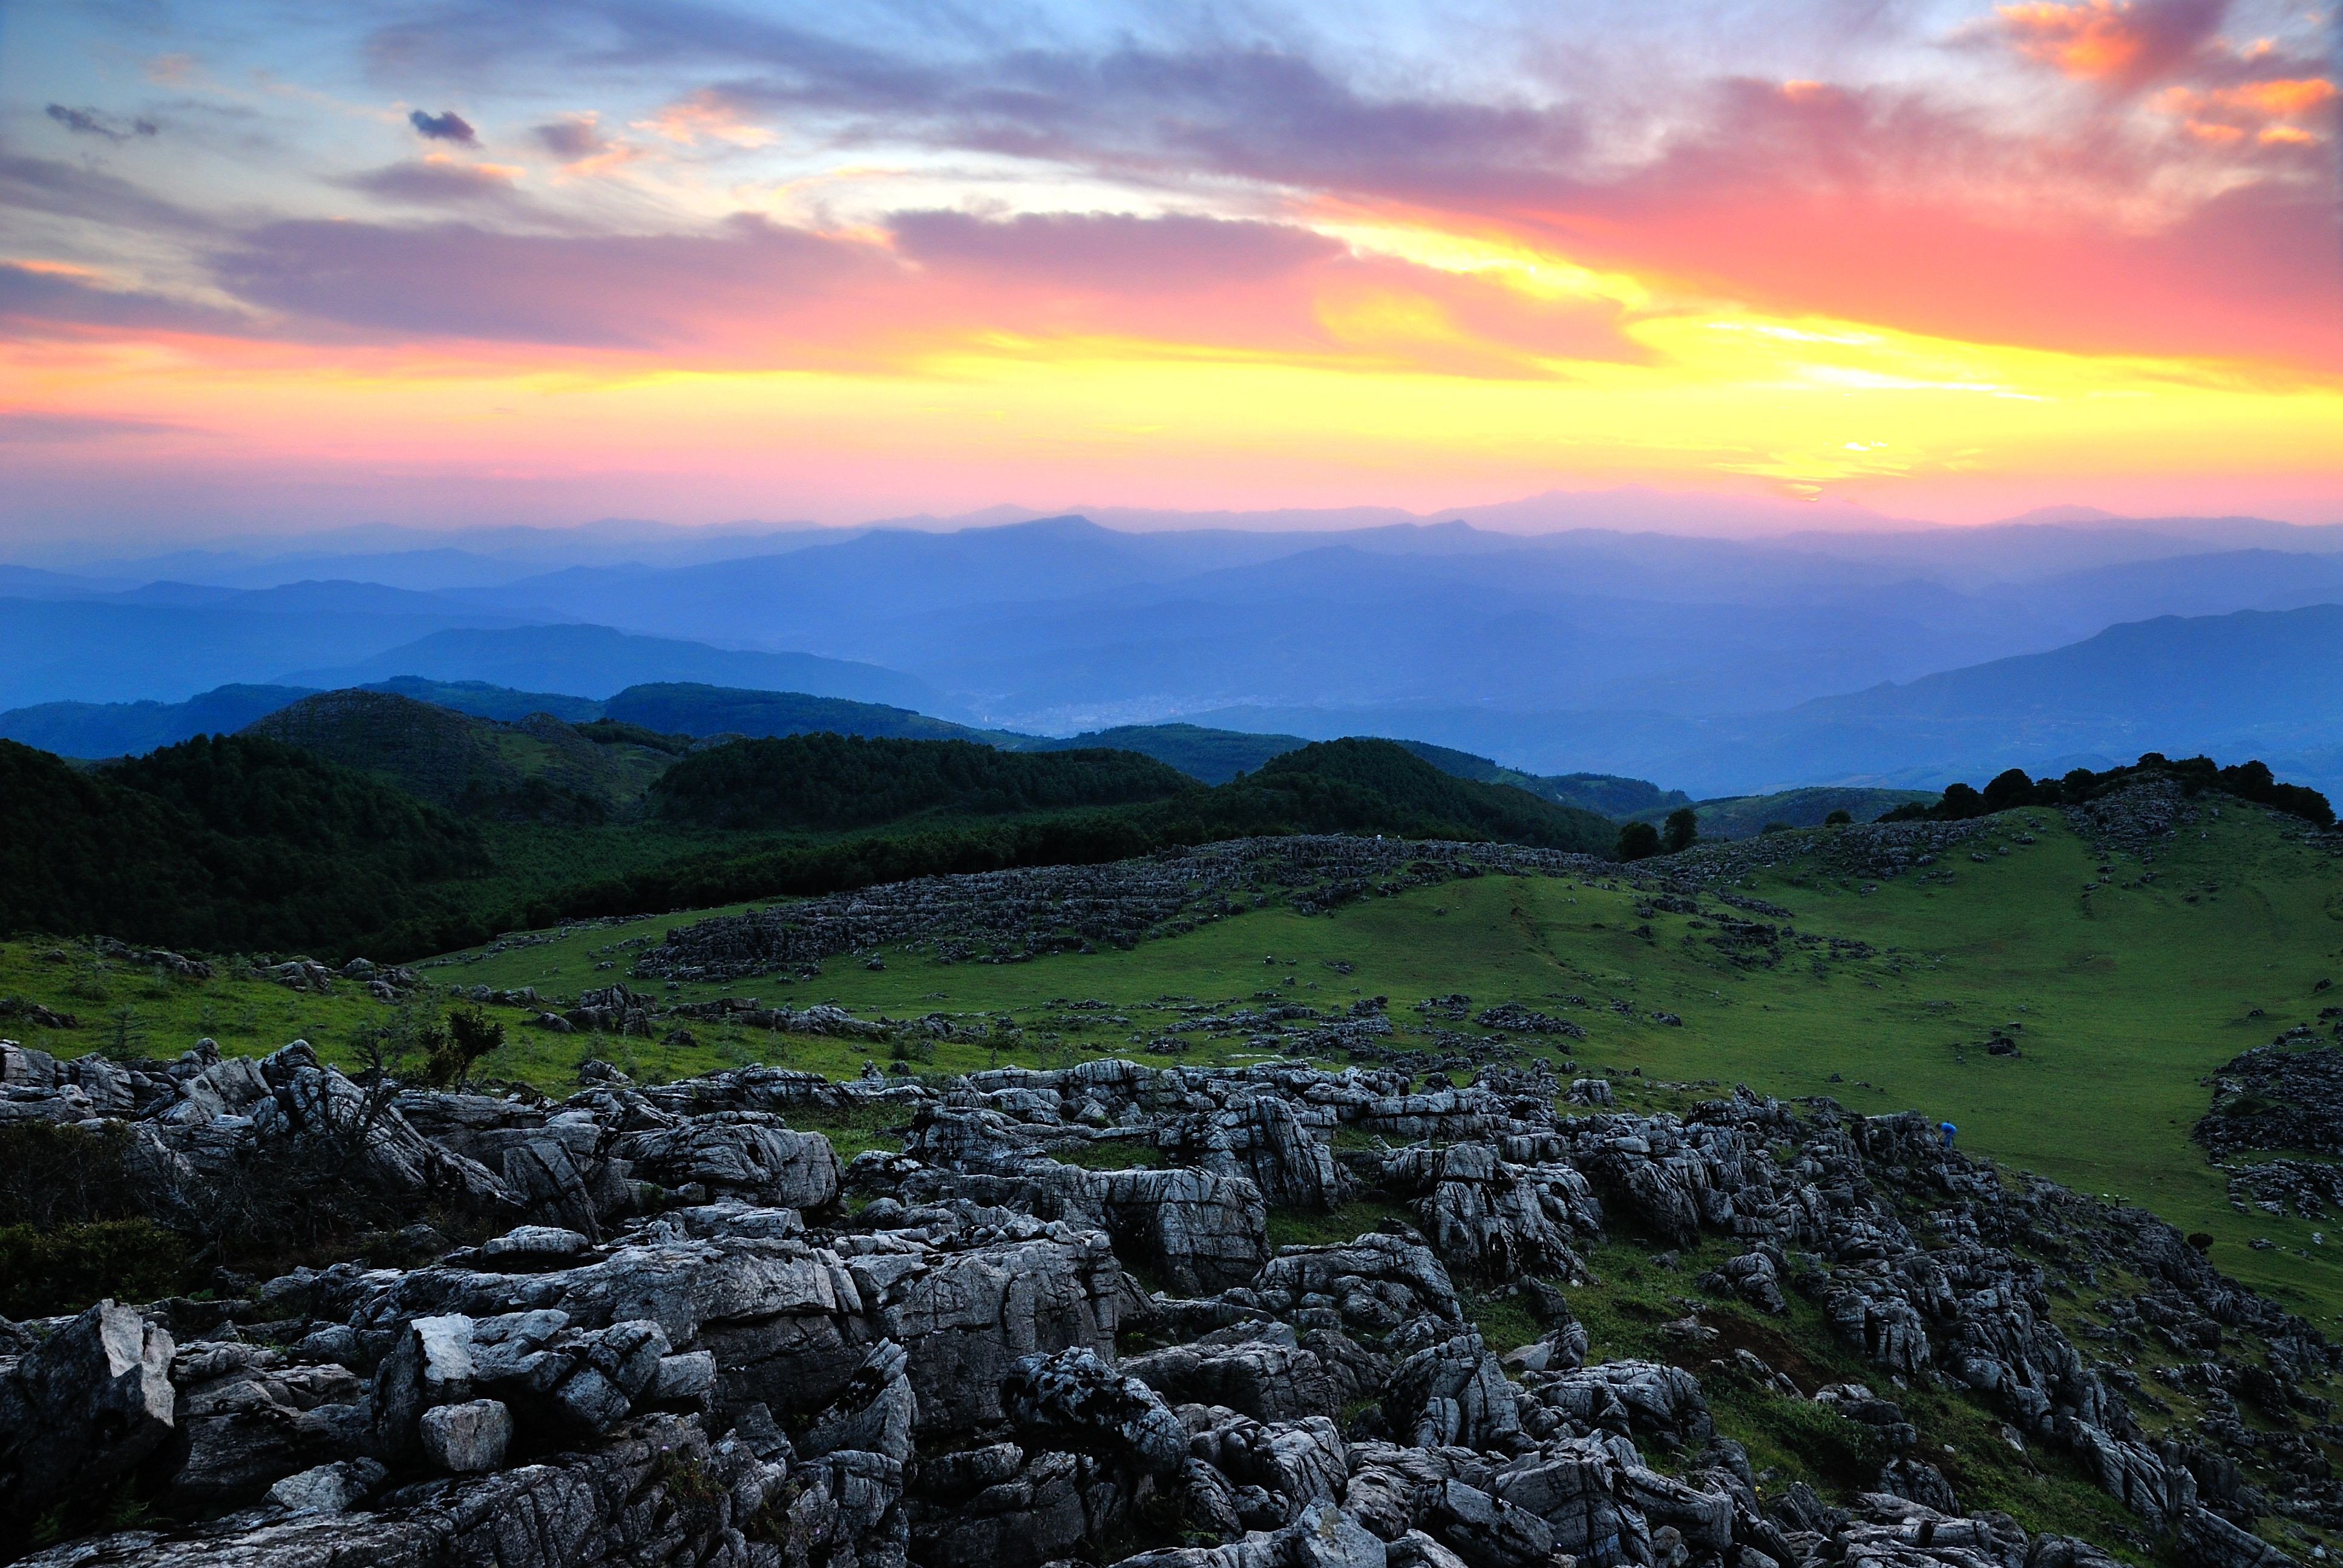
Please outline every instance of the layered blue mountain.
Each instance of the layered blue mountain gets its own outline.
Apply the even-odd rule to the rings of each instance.
[[[715,687],[875,705],[994,735],[1114,734],[1176,723],[1268,732],[1273,740],[1149,741],[1202,776],[1249,769],[1299,739],[1382,734],[1452,748],[1526,776],[1631,773],[1708,796],[1839,780],[1935,783],[2006,757],[2026,766],[2283,735],[2308,769],[2335,739],[2291,709],[2247,724],[2261,684],[2244,646],[2187,646],[2214,693],[2200,714],[2176,713],[2148,681],[2069,691],[2029,719],[1872,709],[1936,676],[1993,666],[1986,687],[2032,678],[2006,662],[2080,648],[2120,626],[2296,611],[2343,602],[2343,532],[2235,518],[2114,519],[2063,511],[1978,529],[1896,527],[1731,538],[1634,531],[1686,498],[1544,498],[1458,514],[1485,525],[1573,524],[1534,538],[1375,511],[1229,518],[1249,528],[1176,526],[1224,520],[1127,514],[1160,532],[1127,532],[1066,517],[988,527],[680,530],[616,521],[580,530],[478,529],[450,536],[364,528],[285,545],[91,566],[85,576],[18,568],[1,577],[0,704],[184,699],[217,685],[484,684],[596,700],[646,683]],[[768,704],[720,728],[788,734],[812,721]]]
[[[728,649],[675,638],[630,635],[606,626],[564,624],[493,630],[446,629],[342,667],[295,672],[287,680],[315,687],[357,686],[407,675],[439,680],[477,680],[515,688],[559,690],[591,697],[607,697],[627,687],[648,682],[676,681],[797,691],[862,701],[931,709],[947,705],[938,692],[915,678],[873,665],[801,654]]]

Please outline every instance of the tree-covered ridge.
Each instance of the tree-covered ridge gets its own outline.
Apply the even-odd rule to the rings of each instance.
[[[1266,791],[1282,799],[1299,831],[1393,831],[1403,836],[1493,839],[1599,854],[1607,852],[1616,833],[1613,825],[1595,812],[1547,801],[1511,785],[1481,783],[1446,772],[1400,743],[1378,739],[1347,739],[1314,743],[1281,755],[1226,788],[1232,790]]]
[[[2333,825],[2336,814],[2328,799],[2316,789],[2278,781],[2268,765],[2258,759],[2224,767],[2203,756],[2173,760],[2157,752],[2147,752],[2133,765],[2096,771],[2079,767],[2058,778],[2032,779],[2021,769],[2010,769],[1990,780],[1982,790],[1960,781],[1947,786],[1937,802],[1909,802],[1878,818],[1880,821],[1966,819],[2016,808],[2084,804],[2144,779],[2168,779],[2191,796],[2211,789],[2272,808],[2324,826]]]
[[[1194,781],[1170,767],[1134,753],[1101,749],[1038,753],[1007,752],[966,741],[868,739],[825,732],[741,741],[699,752],[677,762],[651,788],[653,809],[670,821],[726,829],[844,830],[870,827],[929,812],[991,816],[1158,800],[1198,789]]]
[[[1020,738],[975,729],[900,707],[795,692],[734,689],[691,682],[655,682],[629,686],[601,705],[604,718],[664,733],[702,736],[738,734],[752,738],[785,737],[823,731],[871,738],[1010,741]]]
[[[0,926],[74,934],[99,932],[207,950],[295,948],[335,952],[370,943],[418,950],[459,931],[449,905],[424,890],[486,869],[476,829],[393,789],[291,747],[254,736],[198,738],[85,775],[44,751],[0,740]]]

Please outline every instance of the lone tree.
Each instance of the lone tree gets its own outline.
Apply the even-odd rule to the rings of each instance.
[[[1852,812],[1844,808],[1832,809],[1825,818],[1823,825],[1828,829],[1851,825],[1853,821]]]
[[[1660,851],[1660,835],[1649,822],[1631,821],[1622,827],[1614,858],[1622,862],[1630,862],[1651,857]]]
[[[506,1044],[505,1024],[487,1017],[478,1004],[462,1010],[452,1010],[447,1013],[445,1030],[433,1030],[425,1045],[427,1056],[423,1075],[434,1087],[453,1088],[468,1080],[476,1063]]]
[[[1665,819],[1661,837],[1662,845],[1665,852],[1673,854],[1690,848],[1700,837],[1697,812],[1690,806],[1676,809]]]

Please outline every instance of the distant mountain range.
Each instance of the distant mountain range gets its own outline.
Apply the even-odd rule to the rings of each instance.
[[[496,630],[445,629],[340,668],[296,671],[287,682],[317,688],[361,685],[407,675],[439,680],[478,680],[498,685],[604,697],[645,682],[689,682],[797,691],[862,701],[932,709],[948,706],[941,695],[916,678],[877,666],[799,654],[721,649],[699,642],[623,633],[606,626],[562,624]]]
[[[2317,612],[2343,603],[2343,532],[2240,518],[2119,519],[2064,511],[1970,530],[1906,526],[1713,538],[1633,528],[1680,526],[1684,498],[1632,493],[1529,501],[1429,525],[1382,511],[1295,517],[1300,528],[1188,527],[1140,534],[1062,517],[980,528],[743,528],[699,533],[619,522],[574,533],[485,529],[447,538],[376,529],[240,552],[99,563],[81,576],[22,566],[0,571],[1,730],[96,740],[99,719],[55,703],[175,702],[226,688],[426,685],[460,709],[462,682],[598,701],[643,685],[694,685],[877,705],[1012,747],[1144,729],[1196,777],[1233,776],[1303,740],[1379,734],[1469,753],[1527,779],[1627,775],[1710,799],[1828,783],[1926,788],[1996,766],[2123,761],[2145,748],[2259,754],[2321,785],[2343,776],[2343,741],[2315,687],[2272,672],[2337,668]],[[106,744],[131,750],[175,723],[155,711],[109,713]],[[740,728],[788,734],[798,721],[769,703]],[[1172,724],[1264,738],[1176,741]],[[271,698],[219,696],[218,723]],[[1574,525],[1536,537],[1494,530],[1540,521]],[[1761,507],[1735,528],[1784,521]],[[1131,522],[1200,521],[1121,512]]]

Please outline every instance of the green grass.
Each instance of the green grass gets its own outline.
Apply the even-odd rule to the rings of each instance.
[[[1386,1219],[1397,1219],[1413,1225],[1414,1214],[1403,1206],[1369,1200],[1357,1201],[1323,1212],[1273,1208],[1268,1214],[1267,1237],[1272,1247],[1328,1245],[1346,1243],[1378,1228]]]
[[[1588,1328],[1590,1361],[1635,1359],[1671,1362],[1699,1373],[1716,1429],[1745,1445],[1769,1493],[1794,1481],[1805,1481],[1826,1499],[1845,1503],[1872,1485],[1889,1452],[1871,1431],[1805,1399],[1794,1400],[1738,1372],[1709,1366],[1744,1348],[1793,1379],[1804,1395],[1829,1383],[1859,1382],[1898,1404],[1921,1438],[1911,1456],[1936,1464],[1951,1482],[1965,1508],[2007,1511],[2030,1531],[2059,1530],[2121,1550],[2122,1531],[2137,1523],[2069,1460],[2036,1446],[2019,1452],[1999,1435],[2005,1420],[1973,1397],[1944,1388],[1900,1387],[1837,1338],[1819,1305],[1788,1291],[1785,1314],[1774,1318],[1697,1283],[1700,1276],[1738,1249],[1725,1239],[1712,1238],[1681,1254],[1675,1268],[1664,1267],[1638,1245],[1615,1240],[1590,1250],[1586,1258],[1598,1283],[1564,1290],[1574,1312]],[[1691,1312],[1720,1338],[1714,1346],[1690,1347],[1663,1331]]]
[[[2085,894],[2099,863],[2056,810],[2035,811],[2036,844],[2018,844],[2026,814],[2012,815],[1976,841],[1986,863],[1956,850],[1928,872],[1952,880],[1891,879],[1872,890],[1816,876],[1792,852],[1816,834],[1785,835],[1776,864],[1756,868],[1741,890],[1792,909],[1798,931],[1860,940],[1879,950],[1868,959],[1833,960],[1785,944],[1778,969],[1735,968],[1684,915],[1638,916],[1634,892],[1570,879],[1483,877],[1303,918],[1280,907],[1228,917],[1132,950],[989,966],[890,952],[883,972],[836,960],[813,981],[679,987],[681,999],[736,992],[798,1005],[831,1000],[862,1014],[1005,1013],[1026,1030],[1017,1049],[940,1043],[930,1071],[1128,1053],[1180,1020],[1180,1002],[1246,1003],[1261,990],[1333,1011],[1363,995],[1386,995],[1402,1046],[1423,1036],[1414,1000],[1461,990],[1479,1005],[1511,999],[1574,1020],[1589,1038],[1524,1042],[1612,1077],[1624,1102],[1638,1109],[1683,1108],[1713,1091],[1667,1086],[1712,1081],[1785,1097],[1826,1094],[1866,1114],[1913,1109],[1959,1124],[1959,1146],[2087,1191],[2141,1203],[2185,1230],[2211,1232],[2219,1266],[2292,1308],[2332,1323],[2343,1304],[2343,1247],[2312,1245],[2310,1222],[2231,1211],[2223,1182],[2187,1135],[2208,1101],[2199,1080],[2227,1059],[2318,1014],[2317,980],[2343,973],[2343,863],[2282,838],[2259,809],[2229,804],[2207,834],[2161,846],[2147,886],[2135,862],[2118,858],[2113,884]],[[682,923],[661,916],[447,966],[434,975],[566,990],[598,982],[596,949]],[[852,1073],[867,1053],[824,1041],[778,1041],[791,1064]],[[1244,1060],[1244,1044],[1197,1035],[1186,1062]],[[1988,1031],[2019,1023],[2017,1057],[1987,1055]],[[1057,1000],[1106,1001],[1103,1012],[1068,1013]]]
[[[1955,850],[1925,884],[1908,876],[1872,890],[1816,876],[1793,851],[1817,835],[1787,834],[1741,890],[1791,908],[1799,931],[1868,941],[1873,957],[1824,961],[1786,943],[1779,968],[1735,967],[1684,915],[1639,916],[1635,893],[1578,880],[1491,877],[1423,889],[1309,918],[1279,907],[1226,917],[1133,949],[994,966],[890,951],[883,971],[837,958],[818,979],[647,988],[677,1001],[735,993],[798,1008],[832,1001],[865,1016],[982,1015],[999,1026],[985,1042],[940,1041],[917,1070],[930,1075],[1141,1053],[1140,1046],[1182,1021],[1182,1005],[1246,1006],[1261,991],[1336,1012],[1362,996],[1387,995],[1398,1046],[1429,1042],[1414,1000],[1461,990],[1479,1006],[1511,999],[1575,1020],[1589,1038],[1523,1042],[1584,1072],[1608,1073],[1627,1107],[1679,1110],[1739,1081],[1775,1096],[1828,1094],[1867,1114],[1909,1109],[1958,1123],[1960,1146],[2079,1189],[2144,1204],[2184,1230],[2210,1231],[2222,1269],[2325,1324],[2343,1311],[2343,1246],[2312,1244],[2310,1222],[2231,1210],[2222,1181],[2187,1135],[2207,1104],[2202,1077],[2233,1055],[2317,1014],[2316,980],[2343,972],[2343,862],[2283,839],[2261,810],[2227,804],[2207,835],[2161,846],[2149,885],[2122,859],[2111,885],[2083,892],[2098,863],[2055,810],[2035,811],[2036,844],[2018,845],[2023,812],[1978,839],[1986,864]],[[38,960],[39,941],[0,947],[0,993],[79,1012],[84,1027],[61,1033],[0,1020],[0,1030],[69,1056],[99,1047],[115,1010],[128,1006],[163,1056],[209,1032],[229,1050],[258,1054],[302,1033],[334,1056],[385,1010],[343,987],[324,1000],[227,977],[201,986]],[[650,1080],[758,1060],[849,1077],[888,1053],[870,1045],[691,1024],[692,1044],[553,1034],[506,1012],[511,1040],[483,1070],[562,1092],[589,1054]],[[538,988],[560,997],[627,978],[630,957],[690,916],[661,916],[568,930],[543,942],[437,960],[424,971],[436,983]],[[1191,1033],[1190,1064],[1251,1060],[1243,1038]],[[1986,1054],[1988,1030],[2020,1023],[2016,1058]]]

